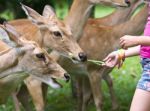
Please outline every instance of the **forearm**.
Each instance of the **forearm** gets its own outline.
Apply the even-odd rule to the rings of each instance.
[[[137,45],[141,45],[150,46],[150,37],[146,36],[139,36],[141,37],[137,37],[136,42],[137,40]]]
[[[140,54],[140,46],[134,46],[136,47],[129,48],[126,50],[125,51],[125,57],[129,57],[136,56]]]

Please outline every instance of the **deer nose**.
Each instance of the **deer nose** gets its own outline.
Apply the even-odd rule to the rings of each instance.
[[[87,61],[87,56],[84,52],[80,52],[79,55],[80,60],[83,62]]]
[[[125,0],[125,2],[128,6],[129,7],[131,5],[130,0]]]
[[[67,73],[65,73],[64,76],[66,80],[66,82],[69,82],[70,78],[70,75]]]

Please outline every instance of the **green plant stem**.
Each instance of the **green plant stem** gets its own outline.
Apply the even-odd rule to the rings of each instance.
[[[92,60],[88,59],[87,61],[97,65],[101,65],[106,63],[105,62],[96,60]]]

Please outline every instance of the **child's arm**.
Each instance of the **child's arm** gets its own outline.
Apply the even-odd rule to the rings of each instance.
[[[139,45],[150,46],[150,37],[146,36],[143,36],[139,37],[137,42],[138,44]]]
[[[136,56],[140,54],[140,46],[139,45],[134,47],[129,48],[126,50],[125,51],[125,58],[128,57]]]

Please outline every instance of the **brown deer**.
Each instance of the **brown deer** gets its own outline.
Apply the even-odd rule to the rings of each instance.
[[[4,25],[5,30],[9,33],[10,36],[9,36],[16,45],[15,48],[11,47],[4,43],[5,42],[0,41],[1,45],[0,56],[1,61],[0,66],[0,96],[0,104],[4,104],[9,96],[13,91],[15,91],[18,86],[24,79],[30,75],[40,80],[41,81],[47,83],[48,85],[52,77],[55,78],[63,79],[68,81],[69,80],[69,76],[64,69],[59,66],[48,54],[45,50],[40,48],[38,44],[35,42],[24,39],[24,35],[22,35],[15,30],[11,25],[7,24]]]
[[[147,7],[144,7],[134,18],[126,22],[119,25],[109,26],[105,26],[95,25],[93,26],[88,23],[87,24],[84,30],[83,36],[80,38],[79,43],[80,45],[87,54],[89,58],[94,59],[102,60],[107,54],[118,47],[117,44],[120,37],[126,34],[135,35],[139,34],[143,31],[146,20],[148,14],[147,11]],[[75,71],[71,73],[73,73],[77,75],[87,75],[88,73],[88,77],[81,77],[81,79],[79,79],[79,76],[77,77],[79,82],[78,81],[79,87],[77,88],[82,88],[82,90],[80,89],[79,91],[83,91],[82,94],[84,94],[83,100],[82,100],[84,104],[82,105],[85,105],[91,95],[90,89],[91,87],[94,99],[96,105],[97,111],[101,111],[102,100],[101,91],[99,86],[102,79],[102,77],[109,80],[110,78],[106,75],[113,69],[105,68],[107,67],[102,67],[100,68],[91,64],[89,64],[81,66],[82,65],[77,66],[69,65],[71,64],[67,63],[64,65],[68,71],[68,72]],[[72,67],[69,71],[67,68],[68,66],[72,66]],[[86,107],[87,106],[83,106],[82,109],[82,111],[84,111]],[[80,103],[81,105],[83,104],[81,103]],[[139,25],[140,23],[140,27]],[[89,78],[89,82],[88,80]]]

